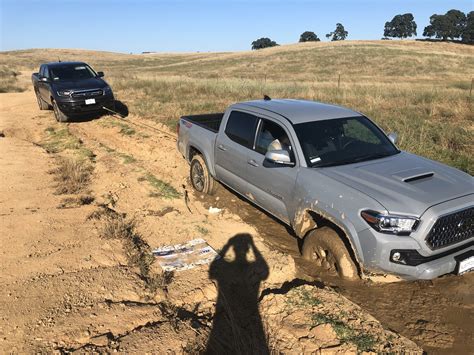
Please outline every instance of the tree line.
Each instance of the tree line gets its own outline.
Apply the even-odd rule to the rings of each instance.
[[[474,11],[470,11],[467,15],[459,10],[452,9],[448,11],[443,15],[433,14],[430,18],[430,24],[424,28],[423,35],[428,38],[434,38],[444,41],[453,40],[459,40],[463,43],[474,45]],[[384,35],[383,39],[398,38],[402,39],[417,35],[417,26],[413,14],[409,13],[395,15],[391,21],[386,22],[384,28]],[[345,40],[349,34],[341,23],[337,23],[335,30],[325,35],[332,41],[336,41]],[[278,46],[278,43],[266,37],[262,37],[252,42],[252,50],[256,50],[271,47]],[[300,35],[299,42],[316,42],[320,40],[316,33],[309,31],[305,31]]]

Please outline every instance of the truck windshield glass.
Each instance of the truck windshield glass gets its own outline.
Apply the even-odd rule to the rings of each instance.
[[[62,66],[55,66],[50,69],[51,78],[55,81],[75,81],[93,78],[96,77],[96,73],[87,65],[66,65]]]
[[[358,117],[335,119],[316,121],[298,124],[294,126],[296,133],[301,144],[308,166],[313,167],[320,167],[333,166],[353,163],[385,157],[399,153],[399,151],[378,127],[365,117]]]

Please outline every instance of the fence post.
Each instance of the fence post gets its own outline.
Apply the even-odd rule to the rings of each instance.
[[[471,78],[471,79],[470,94],[469,96],[471,100],[472,97],[472,92],[474,80],[474,78]]]
[[[338,92],[340,88],[340,81],[341,75],[339,72],[338,77]]]

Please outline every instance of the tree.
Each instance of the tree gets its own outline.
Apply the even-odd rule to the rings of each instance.
[[[410,37],[417,34],[416,30],[417,26],[413,16],[410,12],[402,15],[397,15],[390,21],[385,23],[384,33],[384,37],[390,37],[405,38]]]
[[[467,23],[466,15],[462,12],[458,10],[452,9],[447,12],[446,14],[442,15],[433,14],[430,18],[430,25],[426,26],[423,33],[423,36],[430,37],[440,38],[445,41],[449,39],[453,40],[462,36],[466,27]]]
[[[462,42],[470,44],[474,44],[474,11],[472,11],[467,14],[466,21],[466,25],[462,34]]]
[[[278,46],[278,44],[274,41],[268,38],[262,37],[252,42],[252,50],[257,50],[270,47]]]
[[[309,31],[304,31],[300,36],[299,42],[305,42],[316,41],[320,41],[320,40],[317,35],[313,32]]]
[[[331,41],[335,41],[344,40],[346,39],[348,35],[348,31],[345,31],[345,30],[344,26],[340,23],[338,23],[337,22],[335,31],[331,32],[328,34],[326,34],[326,38],[331,38]]]

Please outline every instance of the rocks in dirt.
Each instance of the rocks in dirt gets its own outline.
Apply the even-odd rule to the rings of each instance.
[[[421,354],[422,350],[413,342],[403,337],[384,329],[380,323],[359,307],[333,290],[307,285],[303,285],[292,289],[286,293],[282,294],[271,293],[264,296],[260,303],[260,313],[270,332],[270,341],[279,352],[317,352],[321,353],[370,352],[381,352],[410,353]]]

